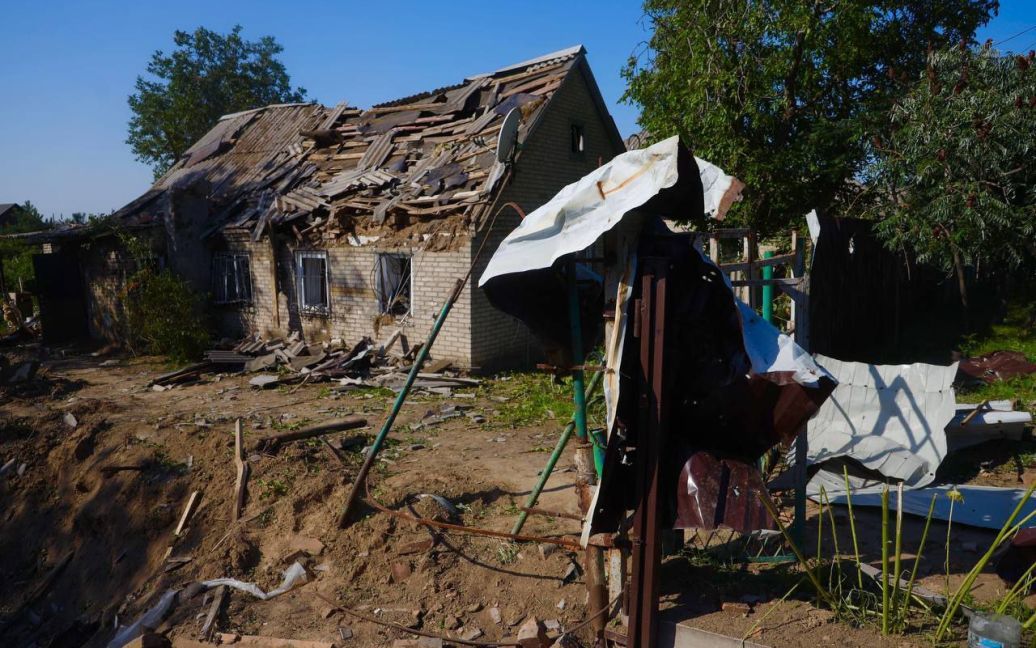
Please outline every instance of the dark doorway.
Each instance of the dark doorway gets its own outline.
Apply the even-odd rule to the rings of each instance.
[[[76,258],[70,254],[53,253],[33,255],[36,290],[39,303],[43,342],[47,344],[56,344],[65,343],[85,338],[88,334],[85,300],[80,269]]]

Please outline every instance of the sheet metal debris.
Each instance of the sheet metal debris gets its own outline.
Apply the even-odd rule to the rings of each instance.
[[[616,305],[611,325],[606,333],[606,400],[609,420],[607,460],[583,535],[612,531],[625,513],[633,482],[628,454],[639,415],[634,393],[624,383],[640,372],[631,309],[641,290],[639,260],[650,257],[670,259],[667,295],[673,333],[664,351],[672,363],[673,425],[666,443],[665,489],[683,506],[687,523],[724,524],[747,529],[765,523],[764,516],[752,515],[756,502],[748,503],[749,484],[742,477],[757,473],[752,463],[765,450],[793,435],[834,386],[829,374],[792,341],[736,300],[729,284],[715,265],[692,247],[691,237],[670,234],[662,220],[674,214],[705,213],[701,169],[675,136],[647,148],[626,152],[569,186],[524,219],[503,241],[479,281],[493,305],[525,322],[547,347],[567,348],[568,321],[563,278],[558,263],[564,256],[581,252],[607,235],[617,258],[601,278],[582,271],[583,284],[596,286],[580,295],[585,342],[598,335],[603,300]],[[740,479],[725,491],[719,486],[724,469]],[[687,475],[678,477],[686,462],[695,486],[689,490]],[[724,513],[720,498],[729,503],[732,495],[737,502]],[[671,514],[666,524],[679,524]]]
[[[888,477],[903,481],[907,487],[920,487],[933,482],[937,469],[947,454],[946,427],[956,414],[955,394],[952,385],[957,369],[956,364],[946,367],[925,364],[903,365],[872,365],[854,362],[846,362],[819,355],[816,360],[834,376],[838,383],[831,396],[808,424],[808,463],[813,466],[841,457],[850,457],[864,466]],[[811,484],[810,493],[817,492]]]

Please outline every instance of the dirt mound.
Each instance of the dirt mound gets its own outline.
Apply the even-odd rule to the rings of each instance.
[[[199,582],[226,577],[253,584],[265,592],[278,588],[289,566],[301,564],[308,582],[268,601],[232,588],[214,617],[213,630],[341,642],[340,628],[349,628],[349,646],[382,646],[408,634],[335,611],[328,600],[378,620],[449,636],[494,639],[511,636],[529,614],[570,626],[583,619],[585,589],[567,551],[540,552],[537,546],[453,533],[438,533],[370,508],[347,530],[334,528],[370,430],[326,436],[334,451],[318,438],[260,451],[258,440],[269,433],[351,413],[364,413],[376,425],[389,402],[380,392],[333,395],[317,387],[262,392],[250,390],[244,380],[219,376],[201,383],[156,393],[145,386],[157,367],[129,359],[119,367],[84,363],[40,369],[55,379],[82,385],[73,397],[29,396],[11,398],[0,417],[0,462],[12,465],[0,480],[1,554],[0,635],[3,645],[106,646],[117,624],[124,627],[160,601],[168,590],[179,590],[175,603],[157,629],[171,637],[199,638],[215,592]],[[528,451],[545,430],[474,423],[464,416],[421,431],[421,439],[406,431],[427,409],[439,409],[448,399],[426,396],[400,418],[397,437],[371,476],[372,495],[390,508],[463,525],[508,530],[520,501],[546,456]],[[233,421],[241,417],[250,472],[242,519],[234,521],[235,485]],[[578,532],[578,522],[541,517],[530,521],[527,532],[548,535]],[[575,506],[567,475],[560,475],[548,496]],[[468,398],[463,405],[493,407]],[[183,512],[196,492],[189,516]]]

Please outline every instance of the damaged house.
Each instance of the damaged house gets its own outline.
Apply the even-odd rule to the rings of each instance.
[[[148,240],[155,258],[209,296],[220,336],[283,336],[298,331],[306,340],[387,338],[398,329],[413,343],[423,340],[457,279],[465,275],[483,242],[486,248],[473,272],[480,274],[496,246],[526,214],[547,201],[562,188],[624,151],[624,144],[604,104],[581,47],[575,47],[364,110],[342,103],[332,108],[314,104],[275,105],[225,116],[149,190],[114,214],[116,229]],[[47,253],[37,257],[43,327],[52,326],[51,339],[86,333],[96,338],[118,339],[122,315],[119,297],[134,263],[122,236],[86,227],[37,234]],[[539,356],[538,348],[522,323],[492,308],[479,289],[467,284],[436,343],[436,354],[464,367],[488,369],[527,364]],[[66,279],[73,273],[82,279],[76,285]]]

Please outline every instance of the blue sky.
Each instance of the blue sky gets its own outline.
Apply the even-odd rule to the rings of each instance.
[[[624,86],[619,72],[628,56],[647,38],[639,2],[554,0],[514,3],[456,0],[440,3],[402,1],[356,2],[197,0],[118,2],[33,2],[1,0],[0,15],[4,36],[0,41],[0,197],[0,203],[32,200],[46,215],[112,211],[143,192],[151,183],[151,169],[136,161],[124,141],[130,113],[125,100],[154,49],[170,49],[172,31],[201,25],[224,32],[240,22],[248,39],[271,34],[286,48],[282,56],[294,83],[307,89],[311,98],[330,106],[344,99],[353,105],[365,106],[454,82],[470,75],[581,43],[587,48],[592,68],[622,134],[636,132],[636,109],[619,102]],[[1002,0],[1000,15],[979,33],[979,40],[1008,38],[1026,29],[1033,29],[1003,44],[1004,49],[1024,51],[1036,46],[1036,1]]]

